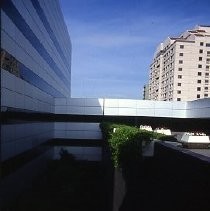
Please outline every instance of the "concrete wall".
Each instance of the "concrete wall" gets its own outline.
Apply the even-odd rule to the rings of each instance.
[[[99,123],[90,123],[64,122],[55,122],[54,125],[54,138],[74,139],[93,139],[91,140],[98,139],[102,139],[102,136],[101,131],[99,127]]]
[[[0,156],[1,154],[0,160],[3,161],[7,160],[22,153],[32,149],[52,138],[54,133],[54,123],[50,122],[40,123],[42,122],[37,122],[35,123],[31,123],[11,124],[7,124],[1,125],[1,151]]]
[[[57,98],[55,101],[55,114],[65,114],[88,115],[96,115],[103,116],[101,115],[110,116],[131,116],[154,117],[182,118],[210,118],[210,102],[209,98],[207,99],[203,99],[194,101],[184,102],[172,102],[143,100],[121,99],[102,99],[76,98],[72,98],[68,99]]]
[[[210,114],[210,98],[206,98],[208,99],[204,99],[188,102],[187,103],[187,108],[186,117],[189,118],[209,118]]]

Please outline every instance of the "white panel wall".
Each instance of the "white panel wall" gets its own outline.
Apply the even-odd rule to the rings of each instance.
[[[86,123],[68,122],[55,122],[54,125],[54,138],[76,139],[91,139],[95,140],[102,139],[102,136],[101,131],[99,125],[99,123]]]
[[[3,69],[1,69],[1,84],[2,88],[1,97],[1,106],[4,107],[8,107],[20,109],[24,109],[33,111],[42,112],[46,112],[53,113],[54,111],[54,98],[23,80],[11,74]]]
[[[1,125],[1,160],[3,161],[15,156],[26,151],[31,149],[36,146],[52,138],[53,138],[54,123],[28,123],[24,124],[11,124]]]
[[[71,98],[67,99],[63,98],[55,98],[55,113],[58,114],[69,114],[88,115],[103,115],[103,99],[97,99],[79,98]]]
[[[90,115],[97,115],[118,116],[136,116],[157,117],[180,118],[210,118],[210,99],[203,99],[195,101],[187,102],[182,102],[184,101],[179,102],[159,101],[141,100],[119,99],[97,99],[75,98],[67,99],[55,98],[55,114],[67,114]]]
[[[158,101],[138,100],[137,100],[115,99],[104,99],[105,103],[104,112],[105,115],[136,116],[160,117],[184,118],[185,116],[186,102],[168,102]]]
[[[48,64],[39,54],[34,48],[32,45],[24,36],[15,25],[7,16],[3,11],[2,13],[2,17],[3,21],[1,22],[8,24],[2,24],[1,39],[2,48],[4,49],[27,67],[29,68],[36,74],[42,78],[62,93],[67,95],[65,96],[69,96],[69,90],[67,90],[61,79],[57,77],[56,73],[54,72]]]
[[[210,118],[210,98],[205,98],[207,99],[204,99],[193,101],[187,103],[187,109],[186,114],[187,112],[187,118]]]

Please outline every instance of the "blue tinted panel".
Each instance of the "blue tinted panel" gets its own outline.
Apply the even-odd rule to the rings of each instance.
[[[37,75],[28,68],[24,66],[24,65],[20,63],[19,65],[20,71],[20,77],[24,80],[35,86],[46,93],[55,97],[64,97],[64,95],[63,95],[58,91]]]
[[[1,67],[17,77],[21,78],[31,84],[43,91],[47,93],[52,96],[57,97],[64,97],[64,95],[60,93],[60,92],[50,85],[47,82],[37,75],[30,69],[25,66],[14,57],[5,50],[3,49],[1,49],[1,56],[2,54],[1,63]]]
[[[50,25],[44,13],[44,12],[41,7],[38,0],[31,0],[32,3],[36,11],[39,16],[39,17],[43,23],[43,24],[55,46],[61,56],[61,57],[63,60],[66,66],[69,70],[70,72],[70,67],[62,50],[60,46],[58,41],[57,40],[55,35],[54,34],[53,30],[52,30]]]
[[[12,0],[7,0],[7,1],[3,3],[2,8],[4,11],[13,22],[16,26],[23,34],[28,41],[29,39],[29,41],[36,50],[38,52],[54,71],[59,78],[64,82],[67,87],[69,87],[70,83],[68,79],[63,75],[61,71],[58,67],[57,65],[48,53],[44,47],[40,42],[39,40],[35,35],[18,11],[11,1]]]

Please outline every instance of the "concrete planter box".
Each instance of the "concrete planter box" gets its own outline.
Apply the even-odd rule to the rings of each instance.
[[[188,148],[192,148],[203,149],[203,148],[205,149],[210,147],[210,142],[209,137],[204,134],[198,135],[200,134],[196,134],[184,133],[182,137],[180,142],[182,143],[183,147]]]

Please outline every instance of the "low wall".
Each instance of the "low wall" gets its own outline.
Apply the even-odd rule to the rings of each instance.
[[[156,182],[159,182],[162,186],[162,199],[165,203],[169,205],[174,203],[174,209],[181,210],[210,210],[210,161],[209,157],[203,156],[199,154],[194,153],[189,150],[173,146],[169,144],[163,143],[155,143],[155,150],[153,168],[153,174],[155,174]]]
[[[120,171],[116,170],[113,178],[114,185],[113,211],[125,211],[130,210],[134,211],[143,210],[147,211],[162,210],[166,210],[175,211],[179,210],[202,211],[210,211],[210,160],[208,157],[196,154],[187,149],[179,148],[170,144],[162,142],[156,142],[154,145],[154,157],[145,157],[143,161],[135,171],[131,172],[130,176],[131,176],[130,180],[124,177]]]

